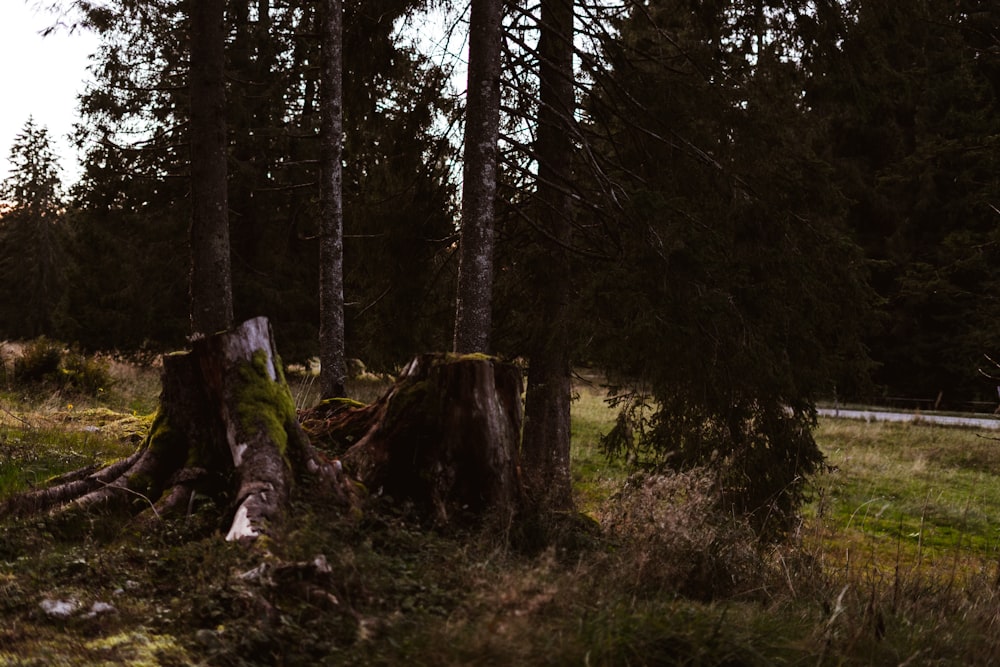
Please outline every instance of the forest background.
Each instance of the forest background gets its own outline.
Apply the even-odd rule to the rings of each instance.
[[[557,187],[572,196],[571,288],[565,326],[573,364],[599,366],[613,382],[671,397],[673,414],[714,413],[762,402],[807,414],[817,400],[931,399],[937,407],[995,406],[996,382],[978,372],[997,349],[998,138],[1000,75],[1000,16],[988,2],[693,2],[658,0],[640,5],[577,2],[572,169]],[[102,36],[75,139],[85,154],[82,178],[68,190],[59,182],[47,132],[29,121],[11,148],[12,171],[2,190],[8,205],[0,219],[0,337],[25,339],[45,335],[92,350],[155,352],[181,347],[187,334],[189,189],[187,150],[186,20],[181,1],[77,3],[81,24]],[[416,351],[449,348],[457,268],[459,143],[464,98],[450,87],[454,64],[431,60],[407,37],[407,20],[429,7],[412,2],[366,0],[344,3],[344,246],[347,352],[375,370],[396,370]],[[318,352],[318,129],[316,7],[309,3],[236,1],[228,3],[226,61],[231,247],[236,319],[267,314],[287,361],[306,360]],[[503,357],[521,357],[548,313],[535,280],[549,256],[547,231],[536,222],[537,6],[510,4],[505,12],[493,347]],[[444,31],[462,30],[461,8],[445,8]],[[626,409],[642,402],[642,391],[618,391]],[[662,419],[649,430],[675,434],[684,427]]]

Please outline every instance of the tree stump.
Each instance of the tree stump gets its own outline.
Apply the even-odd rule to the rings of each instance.
[[[406,367],[389,390],[377,402],[363,408],[347,408],[337,420],[340,428],[362,433],[359,440],[342,455],[344,466],[374,493],[385,493],[399,500],[408,500],[431,514],[438,523],[454,523],[477,518],[490,511],[508,519],[519,509],[522,494],[518,468],[518,449],[523,416],[521,370],[515,366],[484,355],[438,354],[417,355]]]
[[[290,488],[296,479],[310,473],[345,503],[352,502],[352,485],[342,474],[339,463],[323,458],[312,446],[299,424],[293,401],[277,356],[268,319],[261,317],[246,322],[232,330],[195,340],[190,351],[164,356],[160,405],[147,439],[133,456],[101,470],[86,469],[64,476],[53,486],[10,499],[0,510],[0,515],[40,511],[58,506],[85,509],[108,508],[134,513],[149,509],[158,516],[190,510],[196,494],[212,498],[219,507],[225,508],[229,528],[225,539],[249,542],[262,535],[274,535],[284,520]]]

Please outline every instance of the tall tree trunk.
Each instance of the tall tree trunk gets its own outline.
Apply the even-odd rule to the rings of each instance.
[[[320,187],[321,209],[320,238],[320,331],[321,391],[323,399],[345,396],[345,354],[343,267],[342,147],[342,0],[324,0],[320,14],[320,34],[322,54],[320,82],[321,112],[321,180]]]
[[[232,325],[233,313],[228,216],[226,123],[225,114],[224,47],[225,43],[224,0],[201,0],[190,3],[190,165],[192,217],[190,236],[192,262],[190,284],[192,333],[209,334],[227,329]]]
[[[536,225],[547,232],[538,239],[543,259],[534,263],[542,326],[535,326],[529,350],[529,365],[522,450],[522,462],[529,501],[538,508],[562,510],[573,506],[569,464],[570,450],[570,372],[568,307],[571,285],[568,251],[572,238],[571,200],[568,194],[573,156],[574,75],[573,66],[573,0],[543,0],[541,4],[541,31],[539,45],[539,77],[540,95],[536,143],[537,173]]]
[[[502,0],[472,0],[469,41],[469,58],[464,156],[462,217],[454,345],[454,351],[460,353],[489,352],[492,324],[493,251],[494,245],[494,202],[497,180],[497,147],[499,136],[500,73]]]

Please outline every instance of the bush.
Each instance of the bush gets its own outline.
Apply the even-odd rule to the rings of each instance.
[[[4,389],[9,388],[9,384],[13,377],[12,369],[10,368],[11,360],[5,345],[0,345],[0,386]]]
[[[63,346],[42,336],[25,345],[21,356],[15,360],[14,371],[14,381],[25,384],[34,384],[57,379],[63,351]]]
[[[49,385],[64,390],[95,396],[107,390],[113,382],[107,363],[94,358],[89,358],[80,352],[68,349],[62,344],[43,337],[39,337],[25,346],[21,356],[14,361],[14,380],[22,385],[31,386]]]
[[[106,391],[113,383],[108,364],[104,361],[86,356],[76,351],[70,351],[64,357],[61,369],[61,379],[64,387],[69,388],[84,394],[95,396]]]
[[[757,398],[736,389],[728,400],[705,403],[693,399],[680,389],[672,394],[664,389],[661,396],[650,396],[630,391],[620,392],[611,400],[620,410],[617,424],[602,440],[602,448],[609,457],[624,458],[649,470],[685,472],[704,468],[712,471],[726,511],[746,518],[761,539],[779,542],[800,523],[799,510],[808,499],[807,486],[810,477],[823,468],[824,458],[812,435],[816,412],[807,404],[790,407],[777,397]]]

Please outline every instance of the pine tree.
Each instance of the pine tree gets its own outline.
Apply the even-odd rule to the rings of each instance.
[[[191,310],[192,332],[198,336],[228,330],[233,324],[233,303],[228,206],[228,156],[226,134],[225,49],[225,0],[203,0],[190,4],[190,129],[189,133],[192,222],[190,230],[191,268]]]
[[[0,283],[5,294],[0,303],[0,328],[4,336],[30,338],[45,334],[52,335],[66,291],[67,257],[65,252],[66,232],[58,164],[46,127],[37,126],[30,117],[10,148],[11,171],[0,188]]]
[[[576,149],[573,142],[575,103],[573,56],[573,0],[543,0],[540,11],[538,58],[539,99],[534,154],[537,164],[533,217],[538,230],[531,251],[545,258],[530,263],[530,278],[536,292],[537,310],[529,341],[529,365],[522,450],[522,468],[531,500],[547,510],[565,510],[573,507],[570,467],[571,328],[573,208],[571,192],[572,170]]]
[[[319,338],[321,367],[321,399],[346,397],[345,383],[346,379],[344,305],[343,190],[342,147],[343,128],[342,33],[343,12],[340,0],[326,0],[320,13],[322,62],[319,86],[321,107],[320,198],[320,280],[319,284],[320,312]]]
[[[860,254],[839,222],[845,203],[828,183],[831,169],[815,151],[810,120],[803,112],[801,75],[781,24],[759,27],[758,19],[785,15],[758,11],[757,3],[738,13],[706,5],[694,14],[683,1],[661,0],[633,12],[620,26],[620,38],[605,47],[606,65],[586,103],[594,154],[617,189],[617,258],[592,266],[589,298],[594,316],[583,325],[594,339],[589,349],[617,385],[616,398],[623,410],[618,427],[607,440],[608,451],[653,466],[684,469],[706,465],[714,470],[728,510],[750,515],[764,535],[774,535],[791,526],[808,478],[824,459],[811,435],[815,401],[841,380],[863,377],[868,365],[860,340],[872,302]]]

